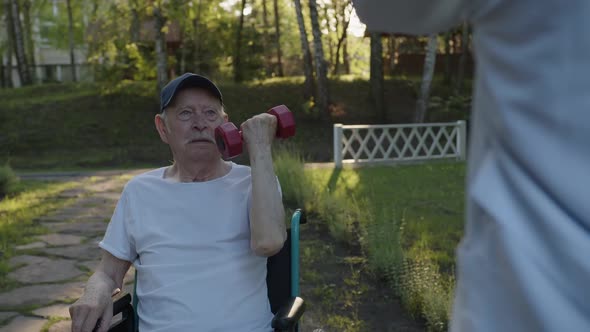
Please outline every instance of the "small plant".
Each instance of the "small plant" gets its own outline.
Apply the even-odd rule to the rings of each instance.
[[[0,167],[0,197],[4,197],[11,191],[14,186],[19,180],[19,179],[9,165],[5,165]]]
[[[289,146],[279,146],[274,150],[273,157],[275,172],[280,182],[283,198],[285,202],[304,208],[308,210],[313,199],[313,194],[314,190],[305,174],[304,167],[304,160],[300,153]]]
[[[392,218],[393,213],[389,215],[384,209],[379,218],[371,218],[370,222],[367,226],[367,240],[364,245],[367,247],[370,264],[376,272],[378,274],[387,276],[391,281],[395,282],[397,278],[397,274],[393,271],[402,264],[404,255],[401,242],[403,229],[402,222],[399,218]]]
[[[457,119],[468,119],[470,112],[472,99],[471,95],[457,94],[453,94],[444,97],[438,96],[432,96],[429,101],[429,120],[433,122],[440,121],[453,121]]]

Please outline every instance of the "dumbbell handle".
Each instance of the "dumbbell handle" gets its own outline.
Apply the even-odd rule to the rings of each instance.
[[[243,142],[242,131],[238,130],[236,126],[231,122],[225,122],[216,128],[215,133],[216,144],[224,159],[229,159],[239,155],[242,153],[242,146]]]
[[[224,159],[229,159],[241,154],[243,142],[242,131],[238,130],[234,124],[230,122],[225,122],[215,129],[215,136],[219,151],[221,152]],[[281,105],[275,107],[267,112],[277,117],[277,128],[276,137],[283,138],[294,136],[295,132],[295,123],[293,114],[290,111],[285,105]]]
[[[276,136],[280,138],[287,138],[295,135],[295,121],[293,113],[284,105],[280,105],[270,109],[267,113],[271,114],[281,120],[277,122],[277,131]]]

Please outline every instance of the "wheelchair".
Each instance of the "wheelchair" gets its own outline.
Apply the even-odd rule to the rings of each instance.
[[[299,332],[298,322],[305,310],[305,302],[299,295],[299,225],[308,222],[302,209],[297,209],[292,216],[290,229],[287,233],[287,239],[281,251],[267,259],[267,273],[266,280],[271,311],[274,315],[271,325],[275,332],[283,331],[288,332]],[[114,319],[109,328],[108,332],[138,332],[138,319],[136,310],[137,304],[136,291],[137,271],[135,277],[134,296],[128,293],[124,294],[113,303],[113,315]],[[121,319],[115,319],[120,313]]]

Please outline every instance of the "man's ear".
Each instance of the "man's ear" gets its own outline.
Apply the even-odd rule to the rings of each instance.
[[[163,119],[161,114],[156,114],[155,119],[154,118],[156,128],[159,134],[161,139],[164,143],[168,144],[168,129],[166,125],[165,120]]]
[[[224,122],[228,122],[229,121],[229,117],[227,113],[225,113],[223,114]]]

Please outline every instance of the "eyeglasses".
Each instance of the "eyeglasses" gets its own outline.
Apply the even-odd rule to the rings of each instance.
[[[207,109],[203,111],[198,111],[191,109],[186,108],[176,112],[176,118],[181,121],[189,121],[194,115],[195,117],[197,113],[201,114],[199,115],[209,121],[213,121],[217,120],[220,116],[220,114],[217,110],[211,109]]]

